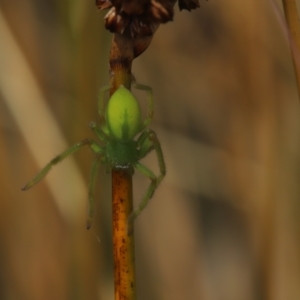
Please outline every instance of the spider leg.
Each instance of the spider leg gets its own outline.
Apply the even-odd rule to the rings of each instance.
[[[144,132],[138,140],[138,143],[141,143],[140,148],[141,150],[139,160],[151,151],[155,150],[158,162],[160,172],[158,176],[157,176],[147,167],[139,162],[132,164],[139,172],[151,180],[150,184],[147,189],[145,194],[137,208],[133,212],[130,216],[128,220],[128,233],[130,234],[132,229],[132,225],[135,220],[144,209],[147,205],[152,197],[155,191],[163,179],[166,173],[165,163],[161,147],[156,135],[153,130],[149,129]],[[147,145],[144,148],[143,145]]]
[[[102,148],[94,141],[90,139],[85,139],[66,150],[59,155],[52,159],[35,177],[24,186],[23,186],[22,190],[27,190],[34,186],[36,184],[40,182],[47,174],[51,169],[54,166],[58,163],[62,161],[69,156],[83,148],[85,146],[90,146],[92,150],[96,153],[98,153],[102,152]]]
[[[100,140],[103,142],[107,142],[108,138],[107,134],[105,133],[101,127],[97,126],[98,125],[94,122],[91,122],[89,125],[89,126]]]
[[[147,116],[143,122],[142,125],[142,129],[146,128],[151,122],[153,118],[154,110],[154,105],[152,88],[146,85],[139,84],[135,82],[135,80],[134,79],[133,84],[136,89],[146,91],[148,95],[148,103],[147,112]]]
[[[101,124],[104,124],[105,122],[105,93],[112,87],[109,85],[104,85],[106,86],[101,87],[99,92],[98,101],[98,111],[100,119]]]
[[[94,161],[92,166],[89,184],[88,209],[87,228],[88,229],[90,229],[92,225],[94,213],[94,193],[97,176],[99,167],[101,163],[102,155],[97,155],[97,157]]]

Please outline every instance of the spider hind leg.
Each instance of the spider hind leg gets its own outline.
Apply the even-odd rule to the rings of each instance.
[[[151,182],[137,208],[133,211],[128,220],[128,234],[130,234],[132,230],[133,223],[147,205],[152,197],[155,191],[163,179],[166,173],[165,163],[160,143],[157,138],[156,134],[153,130],[147,129],[142,134],[138,140],[138,144],[140,148],[140,159],[147,155],[147,154],[153,150],[155,150],[158,162],[160,172],[158,176],[157,176],[147,167],[139,162],[137,162],[133,165],[135,169],[145,176],[150,179]]]

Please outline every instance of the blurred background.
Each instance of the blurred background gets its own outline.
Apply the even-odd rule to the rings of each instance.
[[[200,0],[201,8],[191,12],[179,12],[176,4],[174,21],[159,27],[149,48],[133,64],[133,72],[138,82],[152,86],[155,97],[155,117],[151,127],[157,132],[163,148],[167,165],[167,175],[148,207],[135,223],[138,300],[183,300],[190,299],[213,300],[300,300],[300,167],[300,105],[288,41],[279,17],[282,12],[282,1],[274,1],[279,7],[278,15],[269,0],[237,0],[207,1]],[[97,94],[100,87],[108,82],[108,55],[112,35],[103,28],[104,12],[99,12],[92,1],[76,1],[0,0],[0,267],[0,299],[9,300],[72,299],[113,299],[113,274],[112,261],[110,176],[101,168],[97,185],[97,212],[93,229],[86,231],[87,186],[93,154],[89,149],[84,149],[55,167],[43,182],[27,192],[22,192],[21,187],[35,175],[50,159],[78,141],[93,135],[87,124],[97,120]],[[135,204],[141,198],[148,183],[147,179],[135,173],[134,180]],[[158,171],[155,155],[145,158],[145,164]]]

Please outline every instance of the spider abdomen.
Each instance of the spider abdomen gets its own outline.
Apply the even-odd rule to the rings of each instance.
[[[136,134],[140,131],[141,125],[141,110],[138,102],[131,92],[121,85],[116,92],[112,96],[109,101],[107,105],[106,114],[106,120],[109,132],[114,138],[120,141],[128,141],[133,139]]]

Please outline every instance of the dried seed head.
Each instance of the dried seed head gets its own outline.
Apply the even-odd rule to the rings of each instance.
[[[199,7],[200,7],[199,0],[178,0],[178,3],[180,11],[184,9],[188,10],[189,11],[193,10],[191,9],[195,9]]]
[[[125,23],[127,20],[116,13],[115,7],[112,7],[106,15],[105,18],[105,27],[112,32],[114,32],[123,33],[124,29],[125,29],[127,24]]]
[[[96,6],[101,10],[109,8],[113,7],[112,6],[112,5],[111,1],[107,0],[96,0]]]
[[[165,23],[173,19],[173,7],[168,5],[164,6],[162,4],[155,0],[151,0],[151,12],[154,18],[162,23]],[[167,7],[168,6],[170,7]]]
[[[174,13],[173,8],[176,0],[96,0],[97,7],[101,10],[110,9],[105,17],[105,27],[112,32],[121,34],[127,37],[133,38],[133,52],[135,58],[145,51],[151,42],[154,33],[161,23],[165,23],[173,20]],[[180,10],[184,9],[191,10],[200,6],[198,0],[178,0]]]
[[[123,0],[96,0],[96,4],[99,9],[111,8],[105,17],[105,27],[112,32],[124,34],[131,36],[132,38],[149,36],[153,34],[155,30],[160,23],[165,23],[173,19],[173,0]]]

